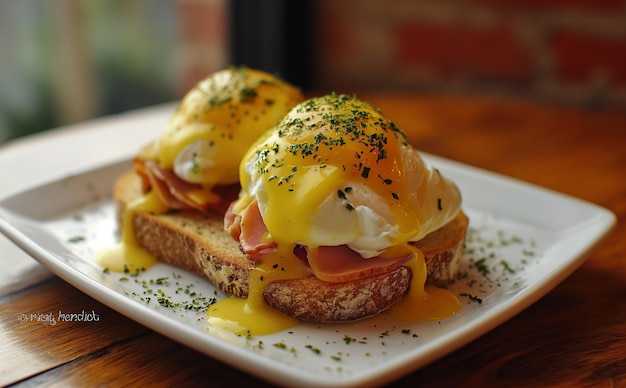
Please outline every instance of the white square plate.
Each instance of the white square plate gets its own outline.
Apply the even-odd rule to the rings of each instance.
[[[616,223],[615,215],[604,208],[570,197],[485,171],[430,155],[422,156],[458,184],[463,194],[463,206],[471,221],[459,279],[449,288],[460,296],[464,307],[454,316],[441,322],[414,323],[397,320],[385,314],[356,323],[329,325],[303,323],[290,330],[264,337],[240,337],[208,327],[204,312],[207,302],[224,296],[205,279],[183,270],[161,263],[140,274],[108,274],[93,263],[93,254],[116,240],[114,210],[110,194],[113,181],[123,171],[132,167],[130,161],[124,161],[70,176],[0,200],[0,230],[25,251],[66,281],[106,305],[150,328],[199,351],[263,379],[283,385],[309,385],[344,386],[364,384],[380,385],[405,375],[453,351],[506,321],[545,295],[581,265],[591,251]]]

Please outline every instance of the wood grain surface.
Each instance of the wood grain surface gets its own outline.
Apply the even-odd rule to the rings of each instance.
[[[573,386],[626,387],[626,112],[588,111],[522,102],[407,95],[364,95],[358,96],[375,104],[407,134],[414,145],[420,150],[523,180],[583,199],[607,208],[617,214],[618,225],[576,272],[541,300],[509,321],[455,352],[395,382],[390,386],[447,386],[568,387]],[[89,386],[264,386],[268,384],[178,344],[122,316],[33,265],[23,272],[0,271],[0,385]],[[98,322],[65,322],[61,325],[20,318],[21,314],[81,310],[97,314]]]

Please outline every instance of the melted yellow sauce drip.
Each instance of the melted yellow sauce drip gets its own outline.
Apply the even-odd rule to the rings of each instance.
[[[263,299],[263,294],[267,285],[274,281],[284,279],[296,279],[310,276],[310,272],[301,261],[287,250],[283,252],[278,252],[272,259],[258,265],[250,274],[249,287],[249,295],[247,299],[230,297],[220,301],[207,309],[207,317],[210,325],[239,335],[250,336],[259,336],[272,334],[298,325],[299,321],[280,312],[268,306]],[[461,304],[456,295],[445,289],[430,286],[424,287],[427,273],[423,253],[417,248],[407,245],[414,254],[413,258],[407,263],[413,273],[409,292],[401,301],[389,310],[390,315],[396,318],[415,322],[441,320],[453,315],[460,309]]]
[[[393,317],[414,322],[427,321],[436,321],[444,319],[456,314],[461,306],[460,301],[456,295],[448,290],[432,286],[425,286],[427,271],[423,253],[418,249],[411,246],[414,252],[413,258],[406,264],[411,270],[413,274],[408,294],[389,310],[389,314]]]
[[[392,307],[389,312],[393,317],[414,322],[427,321],[438,321],[449,317],[455,314],[460,309],[461,305],[457,296],[451,292],[445,289],[432,286],[426,286],[423,294],[410,292],[397,304]]]
[[[268,306],[264,301],[263,294],[267,285],[277,280],[296,279],[312,276],[307,267],[294,255],[288,250],[279,250],[264,262],[259,264],[250,274],[249,283],[249,295],[247,299],[230,297],[213,304],[207,311],[208,322],[213,326],[241,335],[256,336],[272,334],[295,326],[300,322],[296,319],[288,316]]]
[[[121,240],[116,244],[103,249],[96,254],[96,263],[111,272],[126,273],[133,273],[147,269],[155,264],[157,260],[137,243],[133,230],[132,221],[135,214],[140,213],[157,212],[159,213],[168,210],[159,200],[155,192],[150,192],[129,204],[125,210],[123,218],[122,233]]]

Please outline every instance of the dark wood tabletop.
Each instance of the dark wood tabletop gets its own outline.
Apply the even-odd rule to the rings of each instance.
[[[617,215],[617,226],[598,246],[578,270],[536,303],[503,324],[456,351],[394,382],[391,386],[508,386],[556,387],[583,386],[617,387],[626,385],[626,112],[590,110],[536,103],[462,97],[424,96],[405,94],[383,95],[359,95],[377,106],[406,133],[415,147],[426,152],[496,172],[582,199],[609,209]],[[213,386],[265,386],[269,384],[179,344],[133,321],[92,299],[41,267],[34,261],[22,270],[3,269],[0,273],[0,385],[93,386],[186,386],[191,384]],[[57,310],[98,312],[98,322],[66,322],[55,326],[34,322],[21,322],[19,316]],[[14,260],[32,260],[18,255]],[[1,250],[5,254],[17,251]]]

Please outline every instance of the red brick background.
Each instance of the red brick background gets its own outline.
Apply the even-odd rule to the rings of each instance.
[[[183,95],[199,81],[211,73],[221,69],[227,64],[228,44],[228,11],[224,0],[182,0],[178,2],[179,24],[179,38],[182,43],[181,62],[181,80],[178,92],[179,96]]]
[[[403,89],[447,93],[486,94],[535,99],[552,102],[594,106],[598,105],[626,107],[626,0],[389,0],[321,0],[319,4],[318,28],[320,39],[317,49],[316,83],[320,88],[346,92],[373,89]]]
[[[484,94],[587,106],[608,106],[626,108],[626,0],[320,0],[315,2],[316,40],[313,88],[319,91],[333,91],[351,93],[375,89],[407,90],[440,93]],[[228,3],[224,0],[180,0],[180,35],[183,41],[181,92],[188,90],[195,82],[207,74],[228,65]]]
[[[532,76],[532,57],[529,51],[508,26],[499,24],[488,26],[446,26],[431,24],[410,22],[398,26],[393,37],[395,45],[396,63],[401,70],[424,66],[431,69],[434,75],[441,77],[447,77],[459,74],[475,80],[495,80],[512,83],[529,82]]]
[[[603,78],[609,83],[618,88],[626,87],[626,39],[609,35],[595,34],[586,34],[574,31],[561,31],[553,33],[550,39],[550,46],[553,53],[555,72],[562,81],[574,83],[580,83],[595,75]]]

